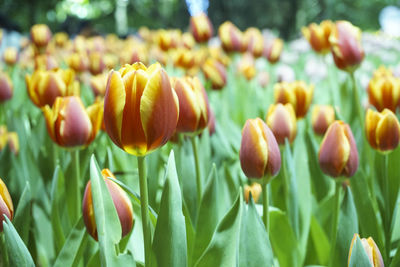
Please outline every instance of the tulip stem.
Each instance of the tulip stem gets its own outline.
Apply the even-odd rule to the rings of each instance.
[[[140,199],[141,209],[142,223],[143,231],[145,262],[145,266],[150,266],[150,259],[151,239],[150,224],[148,208],[148,198],[147,175],[147,171],[145,157],[143,156],[137,156],[140,190]]]
[[[361,127],[361,129],[364,129],[364,119],[362,107],[361,105],[359,93],[356,80],[355,77],[355,73],[351,71],[350,76],[352,81],[353,87],[353,95],[354,99],[353,100],[357,110],[357,115],[358,115]]]
[[[191,138],[192,147],[195,161],[196,179],[197,192],[197,196],[198,206],[200,206],[200,203],[202,195],[202,187],[201,174],[199,158],[198,151],[197,141],[197,137],[195,136]]]
[[[80,168],[79,149],[74,149],[71,153],[72,162],[71,162],[73,170],[71,179],[67,179],[70,180],[70,187],[72,199],[73,199],[71,203],[72,208],[71,219],[72,224],[74,225],[76,221],[77,221],[80,215],[81,207],[80,181]]]
[[[262,184],[262,188],[263,206],[263,220],[267,233],[269,234],[269,208],[268,189],[268,184],[269,183],[265,182],[263,183]]]
[[[385,205],[385,213],[384,217],[385,227],[385,240],[386,254],[387,260],[388,262],[390,258],[391,244],[391,215],[389,197],[389,185],[387,167],[388,169],[388,154],[384,154],[386,155],[380,155],[381,158],[382,156],[382,178],[381,176],[382,182],[382,188]]]
[[[339,219],[340,205],[340,194],[341,182],[339,181],[335,181],[335,187],[334,204],[333,209],[334,207],[333,214],[332,226],[331,235],[331,241],[330,262],[329,266],[334,266],[335,252],[336,243],[338,226]]]

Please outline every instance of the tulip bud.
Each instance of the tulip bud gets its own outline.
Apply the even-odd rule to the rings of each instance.
[[[274,87],[274,92],[275,102],[284,104],[288,103],[292,104],[295,110],[296,115],[297,119],[302,118],[306,115],[312,100],[313,95],[314,87],[313,85],[308,85],[302,81],[296,81],[291,83],[285,82],[278,83]]]
[[[323,172],[332,177],[345,176],[350,177],[354,175],[358,168],[359,163],[357,147],[351,130],[348,124],[337,120],[330,125],[324,137],[319,150],[319,164]]]
[[[0,103],[1,103],[10,99],[13,95],[13,85],[11,80],[8,74],[0,71]]]
[[[279,61],[283,48],[283,40],[279,38],[276,38],[266,43],[263,50],[263,56],[272,64],[277,63],[275,62]]]
[[[361,30],[353,25],[347,21],[338,21],[333,29],[329,39],[331,46],[331,50],[335,64],[339,69],[344,70],[349,72],[353,72],[359,65],[362,61],[364,57],[364,51],[361,44]]]
[[[19,143],[18,134],[15,132],[8,132],[7,135],[7,139],[8,145],[11,151],[16,156],[18,155],[19,151]]]
[[[263,49],[264,43],[262,35],[259,29],[251,27],[244,32],[244,42],[248,52],[249,52],[254,55],[253,56],[257,58],[261,56],[263,52]]]
[[[122,238],[126,235],[132,230],[134,218],[133,217],[133,210],[131,202],[127,195],[121,187],[116,183],[109,178],[116,179],[109,169],[103,169],[101,173],[105,182],[112,199],[118,215],[121,226],[122,234]],[[97,241],[98,237],[94,211],[92,194],[91,185],[91,181],[89,181],[86,186],[83,201],[82,209],[83,213],[83,217],[86,228],[89,234]]]
[[[334,122],[335,118],[335,112],[333,107],[328,105],[314,105],[311,117],[312,125],[314,132],[318,135],[324,135],[329,126]]]
[[[324,54],[329,52],[330,50],[330,45],[329,38],[332,31],[334,27],[334,24],[329,20],[323,20],[319,25],[315,23],[311,23],[308,27],[303,27],[302,30],[303,35],[307,40],[315,52]]]
[[[32,101],[36,106],[41,107],[47,105],[52,106],[55,100],[59,96],[66,96],[79,95],[79,82],[75,80],[75,75],[73,71],[69,69],[67,70],[55,69],[53,70],[45,71],[39,70],[34,72],[31,76],[27,75],[25,76],[26,84],[28,89],[28,93]]]
[[[378,247],[372,238],[372,237],[367,238],[369,239],[363,238],[361,240],[361,244],[365,251],[371,264],[371,267],[384,267],[384,264],[382,256]],[[351,242],[348,259],[348,266],[349,266],[352,253],[352,250],[354,246],[357,241],[357,237],[360,238],[358,234],[354,234],[354,236]]]
[[[18,52],[17,48],[13,47],[9,47],[4,50],[3,55],[4,62],[8,65],[13,65],[17,62],[18,58]]]
[[[291,144],[295,138],[297,133],[297,129],[296,118],[294,110],[291,104],[284,104],[286,105],[280,103],[276,104],[272,104],[269,108],[268,113],[266,119],[267,124],[273,133],[279,145],[285,144],[285,139],[287,138]]]
[[[69,37],[67,33],[63,32],[59,32],[55,34],[54,37],[55,42],[56,46],[60,47],[64,47],[67,43],[69,39]]]
[[[238,72],[243,75],[246,79],[250,81],[252,79],[253,79],[256,74],[256,69],[254,59],[252,55],[248,53],[245,53],[238,64]]]
[[[191,50],[182,48],[178,49],[177,49],[174,54],[174,65],[185,69],[189,69],[193,67],[195,63],[195,59],[194,55]]]
[[[106,66],[103,59],[103,55],[99,52],[92,52],[89,57],[89,69],[92,75],[96,75],[102,73],[106,68]]]
[[[249,186],[250,185],[245,185],[244,188],[244,198],[247,204],[248,202],[249,204],[250,192],[255,203],[257,203],[260,195],[262,191],[262,188],[260,184],[258,183],[253,183]]]
[[[222,47],[226,52],[230,52],[234,51],[238,52],[243,51],[244,46],[242,41],[243,39],[243,35],[241,31],[232,23],[229,21],[227,21],[220,25],[218,32],[219,38],[221,42]]]
[[[226,84],[226,82],[227,76],[225,67],[219,62],[216,60],[212,58],[208,58],[205,62],[202,67],[203,72],[206,78],[207,79],[211,81],[212,87],[213,89],[218,90],[223,88]]]
[[[398,146],[400,139],[400,125],[398,120],[396,116],[391,110],[385,109],[381,112],[376,112],[368,108],[365,121],[365,126],[366,136],[369,143],[373,148],[383,152],[394,150]]]
[[[259,118],[254,119],[248,119],[242,131],[242,140],[239,154],[241,167],[246,176],[250,178],[262,178],[266,176],[275,176],[281,168],[281,158],[278,144],[273,134],[266,124]]]
[[[195,40],[192,34],[188,32],[186,32],[182,34],[182,45],[184,48],[191,49],[195,46]]]
[[[96,97],[100,96],[104,96],[108,79],[108,75],[105,73],[101,74],[99,74],[90,78],[90,84],[93,92],[95,96]]]
[[[39,48],[47,46],[47,45],[51,39],[52,35],[52,34],[48,26],[44,24],[36,24],[31,27],[30,35],[31,35],[32,42]]]
[[[109,75],[106,91],[104,107],[104,120],[107,133],[115,144],[128,153],[139,156],[145,155],[164,145],[168,141],[175,131],[178,120],[179,112],[179,105],[177,96],[172,88],[167,74],[160,64],[156,63],[147,68],[141,63],[136,63],[132,65],[126,65],[118,71],[111,71]]]
[[[178,43],[178,40],[180,40],[180,33],[179,31],[165,30],[159,30],[158,34],[157,35],[157,41],[158,45],[163,51],[167,51],[172,48],[176,48]]]
[[[79,53],[72,53],[66,60],[67,63],[69,67],[77,73],[81,73],[86,71],[88,69],[89,65],[89,61],[87,56],[86,53],[82,52],[77,52]]]
[[[213,27],[210,20],[206,14],[204,13],[200,13],[196,15],[195,15],[190,18],[190,29],[192,34],[196,41],[200,43],[208,41],[212,36],[213,34]]]
[[[50,70],[58,68],[58,64],[54,57],[50,55],[44,54],[40,55],[37,55],[35,58],[35,70]]]
[[[0,179],[0,232],[4,231],[3,230],[3,227],[4,215],[8,217],[11,221],[13,219],[14,211],[12,200],[7,188],[5,184],[1,178]]]
[[[369,102],[380,112],[386,108],[392,111],[392,112],[396,112],[396,109],[399,104],[400,100],[400,79],[394,77],[390,74],[384,75],[378,74],[374,74],[374,77],[370,81],[367,89]]]
[[[90,144],[94,139],[101,126],[102,120],[103,120],[102,103],[96,103],[89,107],[85,110],[82,102],[80,98],[76,96],[71,96],[67,97],[57,97],[52,109],[47,105],[42,109],[46,120],[47,129],[50,136],[54,142],[63,147],[86,146]]]
[[[192,78],[187,76],[183,78],[177,78],[173,79],[171,84],[175,91],[178,97],[179,101],[179,117],[176,129],[177,132],[186,133],[193,133],[195,134],[201,131],[207,126],[209,118],[208,109],[208,99],[205,90],[200,81],[197,77]]]

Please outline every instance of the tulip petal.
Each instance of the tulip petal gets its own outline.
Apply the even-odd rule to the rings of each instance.
[[[341,127],[344,127],[344,133],[347,139],[350,146],[350,150],[348,158],[347,163],[344,169],[344,175],[348,177],[350,177],[354,175],[357,170],[359,165],[359,161],[358,152],[355,140],[353,134],[349,125],[345,124]]]
[[[400,138],[400,127],[397,118],[394,113],[386,109],[383,111],[383,115],[382,117],[376,126],[376,142],[379,149],[383,151],[392,150],[398,146]]]
[[[91,122],[92,128],[90,135],[85,145],[89,145],[95,138],[102,125],[103,119],[104,106],[102,102],[98,102],[88,107],[86,110],[87,113]]]

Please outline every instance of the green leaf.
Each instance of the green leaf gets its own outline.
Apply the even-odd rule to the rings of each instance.
[[[23,191],[18,203],[18,207],[17,207],[13,221],[16,229],[19,232],[22,239],[25,243],[28,243],[29,238],[29,234],[31,219],[31,207],[32,199],[30,187],[29,182],[26,182],[26,185],[24,191]]]
[[[273,266],[273,254],[271,246],[268,235],[257,211],[252,197],[250,192],[250,198],[247,210],[244,207],[242,215],[242,221],[240,237],[239,252],[239,266],[243,267],[260,266]]]
[[[87,236],[85,228],[82,217],[81,216],[72,230],[71,230],[65,243],[57,257],[55,262],[54,267],[75,266],[77,262],[80,258],[82,254]]]
[[[399,244],[397,248],[396,254],[394,256],[390,265],[390,267],[395,267],[400,266],[400,241]]]
[[[12,266],[24,267],[27,266],[35,266],[32,258],[27,248],[18,234],[16,230],[13,225],[8,218],[4,215],[5,219],[3,222],[3,229],[5,237],[5,241],[7,245],[7,251],[9,260]]]
[[[206,266],[204,267],[215,266],[236,266],[237,263],[238,243],[240,231],[241,216],[242,210],[242,194],[238,193],[237,199],[231,208],[218,225],[209,245],[194,266],[199,267]]]
[[[158,266],[187,266],[187,249],[185,223],[185,219],[182,212],[182,204],[181,193],[177,176],[173,151],[171,151],[168,162],[167,169],[167,175],[161,200],[160,209],[154,236],[153,245],[153,249],[156,255]]]
[[[288,218],[286,214],[280,210],[271,210],[270,213],[270,230],[271,228],[270,238],[273,250],[275,255],[278,259],[280,267],[294,267],[301,266],[300,257],[300,252],[298,243],[294,232],[291,226]]]
[[[355,241],[354,242],[350,259],[348,267],[360,267],[371,266],[368,256],[364,249],[362,244],[360,238],[357,236]]]
[[[329,261],[330,254],[330,250],[331,244],[330,246],[329,240],[325,232],[314,215],[311,218],[311,223],[310,230],[312,241],[314,245],[319,263],[323,265],[327,265]]]
[[[64,244],[65,240],[65,238],[60,218],[59,209],[59,201],[62,192],[58,191],[60,183],[59,182],[60,177],[62,174],[59,166],[57,166],[54,172],[52,181],[51,194],[51,205],[50,218],[54,235],[55,248],[56,248],[57,253],[60,251]]]

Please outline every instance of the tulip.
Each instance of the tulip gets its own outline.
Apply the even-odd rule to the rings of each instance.
[[[120,221],[122,232],[122,237],[126,236],[132,229],[134,220],[133,215],[133,210],[131,202],[127,195],[121,187],[116,183],[109,178],[117,179],[115,177],[109,169],[103,169],[101,173],[112,199]],[[86,186],[83,201],[82,210],[84,222],[87,230],[90,235],[97,241],[98,239],[97,226],[96,226],[92,194],[91,185],[91,181],[89,181]]]
[[[364,57],[364,51],[361,44],[361,30],[353,25],[347,21],[338,21],[333,29],[329,39],[331,46],[331,50],[335,64],[339,69],[347,71],[351,73],[357,68],[362,61]]]
[[[37,55],[35,58],[35,70],[51,70],[57,68],[58,68],[58,64],[56,60],[53,56],[45,54],[41,54],[43,55]]]
[[[311,119],[312,123],[312,127],[314,131],[317,135],[324,135],[329,126],[332,124],[335,119],[335,112],[333,107],[328,105],[314,105],[312,112]]]
[[[105,73],[94,76],[93,75],[90,79],[90,84],[93,92],[95,96],[96,97],[100,96],[104,96],[108,79],[108,75]]]
[[[400,79],[394,77],[390,74],[384,74],[380,73],[375,73],[373,78],[370,81],[367,89],[369,102],[380,112],[386,108],[396,113],[396,109],[399,104],[400,100]]]
[[[273,133],[279,145],[285,144],[285,139],[287,138],[291,144],[296,137],[297,131],[296,116],[293,108],[291,104],[284,104],[286,105],[280,103],[276,104],[272,104],[269,108],[266,119],[267,124]]]
[[[215,115],[211,108],[209,110],[209,118],[208,125],[207,125],[210,136],[214,134],[216,131],[216,122]]]
[[[89,65],[89,61],[87,56],[86,53],[82,52],[77,52],[79,53],[73,53],[66,59],[67,65],[68,63],[69,68],[73,69],[76,73],[80,73],[84,72],[88,69]]]
[[[13,85],[11,80],[8,74],[0,71],[0,103],[7,101],[7,100],[11,99],[11,98],[13,94]]]
[[[365,126],[366,136],[369,143],[373,148],[383,152],[394,150],[398,146],[400,139],[400,125],[398,120],[396,116],[393,112],[388,109],[384,109],[382,112],[378,112],[368,109],[366,116],[365,122]]]
[[[245,53],[242,58],[238,64],[238,72],[243,75],[246,79],[250,81],[252,79],[253,79],[256,74],[256,69],[254,59],[252,55],[248,53]]]
[[[193,133],[195,134],[203,130],[207,126],[209,118],[208,110],[208,100],[206,92],[200,81],[197,77],[192,78],[187,76],[183,78],[176,78],[172,80],[172,85],[178,97],[179,101],[179,117],[176,129],[177,132],[186,133]]]
[[[30,33],[32,42],[39,48],[46,47],[50,40],[51,40],[52,34],[48,26],[44,24],[36,24],[31,27]]]
[[[244,32],[244,43],[247,48],[247,51],[251,53],[255,57],[257,58],[261,56],[263,52],[264,43],[262,35],[259,29],[251,27]]]
[[[283,48],[283,40],[279,38],[276,38],[266,43],[263,49],[263,56],[272,64],[273,64],[279,61]]]
[[[260,86],[264,88],[266,88],[269,82],[270,78],[269,73],[266,71],[262,71],[260,72],[259,72],[257,80],[259,85]]]
[[[262,188],[260,184],[258,183],[253,183],[249,186],[250,185],[245,185],[244,188],[244,198],[246,203],[249,203],[250,194],[250,192],[255,203],[257,203],[259,198],[262,191]]]
[[[4,231],[3,230],[3,227],[4,215],[8,217],[11,221],[13,219],[14,211],[12,200],[7,188],[5,184],[1,178],[0,179],[0,232]]]
[[[96,103],[90,106],[85,110],[84,106],[80,98],[76,96],[71,96],[67,97],[57,97],[52,109],[48,104],[42,109],[46,120],[47,129],[52,140],[59,145],[64,147],[87,146],[94,140],[101,126],[103,116],[101,103]]]
[[[219,47],[209,47],[208,50],[209,57],[213,58],[220,62],[221,63],[226,67],[228,67],[231,62],[231,61],[230,57],[226,55],[224,51]]]
[[[169,30],[171,31],[164,30],[160,30],[157,35],[157,42],[159,47],[164,51],[166,51],[173,48],[176,48],[179,40],[181,39],[180,37],[180,33],[179,31],[175,31]]]
[[[303,118],[306,114],[308,110],[312,100],[313,95],[314,87],[313,85],[308,85],[302,81],[296,81],[291,83],[285,82],[278,83],[274,87],[274,92],[275,102],[284,104],[288,103],[292,104],[295,110],[296,116],[298,118]]]
[[[242,41],[243,37],[243,35],[241,31],[232,23],[229,21],[227,21],[220,25],[218,32],[222,47],[226,52],[238,51],[243,51],[244,46]]]
[[[28,93],[32,101],[36,106],[41,107],[47,105],[52,106],[55,100],[59,96],[66,96],[79,95],[79,83],[75,79],[75,73],[71,70],[67,70],[56,69],[52,70],[46,71],[39,70],[34,72],[31,76],[27,75],[25,76],[26,84],[28,89]]]
[[[368,237],[368,239],[364,238],[361,239],[361,244],[368,257],[370,264],[371,262],[371,267],[384,267],[384,264],[382,256],[378,247],[372,238],[373,237]],[[354,234],[354,236],[351,242],[348,259],[348,266],[349,266],[352,254],[352,251],[354,246],[360,237],[359,236],[358,234]]]
[[[55,34],[54,37],[55,42],[56,46],[60,47],[64,47],[68,42],[69,38],[68,34],[64,32],[59,32]]]
[[[330,45],[329,38],[332,31],[334,27],[334,24],[329,20],[323,20],[319,25],[315,23],[311,23],[308,27],[303,27],[302,30],[303,35],[307,40],[311,46],[314,51],[318,53],[325,54],[329,52],[330,50]]]
[[[190,29],[193,36],[196,41],[200,43],[208,41],[212,36],[213,34],[213,27],[210,20],[206,14],[204,13],[200,13],[190,18]]]
[[[279,147],[274,135],[267,125],[261,119],[258,118],[254,119],[248,119],[242,131],[242,138],[239,157],[242,169],[246,176],[250,178],[262,178],[267,175],[272,176],[276,175],[280,169],[281,161]]]
[[[11,151],[14,155],[18,155],[19,151],[19,141],[17,132],[8,132],[7,136],[7,140],[9,147]]]
[[[141,63],[136,63],[132,65],[126,65],[118,71],[110,71],[106,90],[104,108],[104,120],[107,133],[115,144],[128,153],[139,156],[143,156],[153,151],[166,143],[175,131],[178,120],[179,112],[179,105],[177,96],[172,88],[167,74],[158,63],[152,65],[148,68]]]
[[[99,52],[95,52],[92,52],[89,57],[89,69],[92,75],[96,75],[101,73],[107,68],[103,59],[103,55]]]
[[[13,47],[9,47],[4,50],[3,55],[4,62],[8,65],[13,65],[17,62],[18,58],[18,52],[17,48]]]
[[[204,63],[202,67],[203,72],[207,80],[211,80],[212,88],[216,90],[222,89],[226,84],[226,82],[227,76],[225,67],[219,62],[216,60],[212,58],[208,58]]]
[[[194,55],[191,50],[182,48],[175,50],[174,59],[174,65],[178,67],[181,67],[185,69],[189,69],[193,67],[195,63],[195,59]]]
[[[337,120],[330,125],[324,137],[319,150],[319,164],[323,172],[332,177],[345,176],[350,177],[354,175],[358,168],[359,163],[357,147],[351,130],[348,124]]]
[[[182,46],[188,49],[192,49],[195,45],[195,40],[192,34],[188,32],[186,32],[182,34]]]

